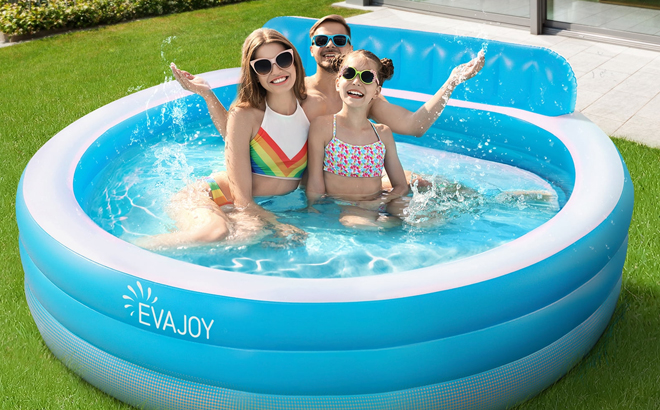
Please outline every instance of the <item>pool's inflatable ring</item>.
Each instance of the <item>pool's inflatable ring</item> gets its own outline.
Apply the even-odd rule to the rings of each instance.
[[[297,408],[420,408],[504,408],[532,396],[558,379],[595,344],[606,326],[618,301],[634,192],[625,166],[607,135],[574,110],[575,80],[565,60],[547,50],[490,42],[484,71],[458,90],[440,121],[440,136],[400,140],[515,165],[543,176],[563,192],[565,206],[553,219],[516,240],[473,257],[404,273],[341,279],[288,279],[220,271],[166,258],[131,245],[102,230],[82,211],[83,191],[103,167],[137,139],[147,140],[149,132],[137,133],[147,114],[167,113],[169,100],[187,98],[191,108],[201,101],[171,84],[133,94],[85,116],[56,135],[30,160],[19,185],[16,204],[27,299],[42,336],[55,355],[87,381],[123,401],[145,408]],[[413,109],[443,82],[452,66],[469,59],[464,50],[479,51],[481,40],[354,25],[354,44],[393,59],[398,72],[386,94]],[[284,32],[302,51],[308,47],[307,32],[314,20],[278,17],[267,24]],[[231,68],[207,76],[225,104],[232,99],[239,71]],[[306,58],[306,67],[313,73],[313,60]],[[155,128],[172,125],[151,121]]]

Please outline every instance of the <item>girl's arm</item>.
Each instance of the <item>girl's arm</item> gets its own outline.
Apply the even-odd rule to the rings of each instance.
[[[409,193],[408,182],[398,156],[391,128],[381,124],[377,126],[379,135],[386,148],[385,161],[384,165],[392,185],[392,189],[391,194],[398,196],[404,196]]]
[[[318,117],[311,122],[309,131],[308,142],[308,159],[307,166],[308,178],[306,190],[306,194],[308,199],[308,206],[312,206],[316,202],[325,194],[325,188],[323,170],[323,164],[327,135],[331,135],[331,128],[329,117],[328,116]]]
[[[227,134],[228,113],[215,94],[206,80],[199,76],[195,76],[185,71],[178,69],[173,62],[170,67],[175,78],[184,89],[199,95],[205,100],[212,120],[217,129],[224,139]]]
[[[395,132],[399,134],[412,135],[419,137],[425,133],[441,114],[456,86],[473,77],[483,68],[485,62],[484,55],[481,51],[477,57],[467,63],[458,66],[453,70],[445,84],[421,107],[414,113],[400,106],[388,102],[381,94],[374,101],[370,111],[370,117],[379,123],[387,125]]]

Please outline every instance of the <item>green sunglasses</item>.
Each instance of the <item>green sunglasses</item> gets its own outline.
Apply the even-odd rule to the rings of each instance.
[[[352,67],[345,67],[341,75],[347,80],[352,80],[359,75],[360,79],[363,84],[368,85],[374,82],[375,79],[377,86],[379,83],[376,73],[372,70],[367,70],[359,71]]]

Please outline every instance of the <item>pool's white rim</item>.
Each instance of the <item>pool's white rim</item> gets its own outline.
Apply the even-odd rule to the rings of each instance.
[[[578,112],[553,118],[517,109],[453,100],[448,105],[500,113],[529,122],[553,134],[568,148],[574,161],[576,177],[573,193],[562,210],[548,222],[514,241],[474,256],[443,264],[401,273],[352,278],[330,279],[304,279],[263,276],[218,270],[171,259],[140,248],[111,235],[93,222],[80,207],[73,193],[73,175],[83,153],[108,129],[142,111],[190,94],[182,90],[175,81],[138,92],[106,105],[71,124],[46,143],[29,162],[23,177],[23,195],[30,214],[46,233],[76,254],[118,271],[146,280],[192,291],[255,300],[298,303],[355,302],[407,297],[461,287],[495,278],[537,263],[559,252],[591,232],[611,214],[620,199],[624,184],[624,171],[618,152],[608,137],[594,124]],[[214,88],[237,83],[240,69],[226,69],[203,75]],[[387,89],[382,92],[388,96],[424,101],[431,95]]]

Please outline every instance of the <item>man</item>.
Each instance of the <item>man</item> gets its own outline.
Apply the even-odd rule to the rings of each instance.
[[[338,15],[328,15],[317,21],[312,27],[309,34],[312,41],[310,51],[317,64],[317,70],[315,74],[306,78],[306,85],[308,96],[314,103],[314,117],[320,115],[327,115],[336,113],[342,108],[342,102],[335,88],[335,80],[338,74],[332,70],[331,62],[338,54],[346,54],[354,50],[350,41],[350,28],[343,17]],[[440,115],[449,99],[452,92],[458,84],[475,76],[484,67],[484,53],[479,53],[478,57],[468,63],[459,66],[454,69],[446,83],[438,90],[434,96],[414,113],[402,107],[389,103],[380,93],[370,109],[370,117],[377,122],[389,126],[394,133],[418,136],[422,136]]]
[[[305,103],[311,105],[310,120],[320,115],[327,115],[339,112],[342,106],[342,102],[335,88],[336,73],[331,69],[331,62],[336,55],[349,53],[353,48],[350,39],[350,28],[344,18],[338,15],[328,15],[317,21],[310,30],[310,38],[314,42],[310,47],[310,51],[317,64],[317,73],[306,78],[305,82],[309,101]],[[414,113],[402,107],[390,103],[380,94],[371,107],[370,116],[375,121],[389,126],[394,133],[418,136],[422,136],[441,114],[455,87],[462,82],[474,77],[484,66],[484,55],[480,51],[479,56],[468,63],[460,65],[454,69],[446,83],[437,91],[435,95]],[[218,100],[206,80],[179,69],[172,63],[171,68],[176,79],[184,89],[195,93],[205,98],[212,120],[222,136],[226,134],[227,111]]]
[[[342,101],[334,86],[338,74],[332,69],[331,64],[334,58],[341,54],[346,54],[354,50],[350,41],[350,28],[343,17],[338,15],[328,15],[317,21],[310,30],[310,38],[312,42],[310,51],[317,64],[317,70],[315,74],[307,77],[305,83],[308,97],[313,103],[313,116],[334,114],[340,111],[342,107]],[[345,45],[338,47],[336,42],[340,41],[334,35],[347,37],[339,43]],[[326,44],[322,46],[316,45],[319,37],[324,41],[318,44]]]

